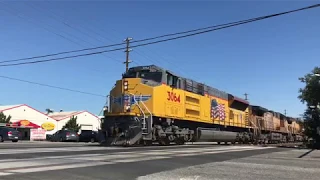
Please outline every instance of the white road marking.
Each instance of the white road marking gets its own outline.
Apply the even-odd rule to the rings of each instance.
[[[186,148],[182,149],[172,150],[169,152],[179,153],[194,152],[200,152],[216,150],[224,150],[239,149],[243,149],[252,148],[252,146],[243,146],[239,147],[235,146],[231,146],[229,147],[223,147],[213,148],[215,149],[211,148]],[[257,148],[259,147],[255,147],[253,148]]]
[[[124,159],[114,160],[111,162],[120,163],[125,163],[132,162],[145,161],[154,160],[161,159],[165,159],[170,158],[172,157],[162,156],[149,156],[147,157],[140,158]]]
[[[30,168],[26,168],[14,170],[8,170],[8,172],[17,173],[23,173],[40,172],[45,171],[58,170],[65,169],[78,168],[94,166],[105,165],[109,164],[113,164],[113,162],[96,162],[94,163],[86,163],[80,164],[62,165],[50,166],[42,167]]]
[[[0,172],[0,176],[7,176],[13,174],[13,173]]]
[[[191,147],[180,149],[170,149],[168,148],[164,149],[152,150],[145,149],[136,151],[122,152],[113,152],[109,154],[83,154],[77,155],[55,156],[44,157],[23,159],[3,160],[0,161],[0,176],[11,175],[15,173],[21,173],[38,172],[56,170],[75,168],[113,164],[122,163],[126,163],[144,161],[164,159],[172,158],[177,157],[192,156],[223,153],[228,152],[232,152],[253,150],[266,149],[275,147],[266,147],[244,146],[232,146],[228,147],[209,147],[201,148],[197,147],[193,148]],[[9,154],[19,154],[25,152],[33,153],[43,151],[42,147],[37,149],[33,148],[34,149],[26,149],[23,151],[14,151]],[[71,152],[76,150],[68,148],[50,148],[56,150],[66,149]],[[92,150],[92,147],[86,147],[80,148],[82,152],[85,149]],[[104,149],[103,147],[98,149]]]
[[[0,149],[0,154],[23,154],[28,153],[53,152],[74,152],[81,151],[98,150],[109,150],[116,149],[120,149],[122,148],[110,147],[70,147],[66,148],[36,148],[18,149]]]
[[[68,159],[72,159],[79,160],[94,161],[103,161],[117,159],[135,158],[143,157],[145,155],[137,154],[132,154],[132,151],[131,154],[122,155],[118,154],[114,154],[98,156],[90,157],[72,157]]]
[[[157,152],[153,152],[149,151],[151,152],[142,152],[138,154],[149,155],[171,155],[176,153],[168,152],[159,152],[161,151]]]
[[[59,156],[53,156],[41,157],[33,158],[17,159],[6,159],[0,160],[0,164],[2,162],[8,162],[23,161],[38,160],[42,160],[57,159],[61,159],[74,158],[87,157],[91,157],[105,155],[103,154],[81,154],[77,155],[73,155]]]
[[[221,162],[221,164],[226,165],[230,167],[252,169],[252,170],[257,169],[269,169],[281,171],[285,171],[288,170],[296,172],[307,173],[311,173],[320,172],[320,169],[318,168],[307,168],[294,166],[290,166],[286,167],[281,165],[273,164],[261,164],[255,163],[249,162],[251,163],[241,162],[234,162],[231,161],[227,162]]]
[[[190,156],[204,155],[211,154],[225,153],[230,152],[246,151],[253,150],[257,150],[257,148],[244,148],[242,149],[234,149],[228,150],[212,151],[205,151],[200,153],[202,154],[197,153],[199,152],[191,153],[185,153],[185,154],[183,153],[174,155],[177,157]]]

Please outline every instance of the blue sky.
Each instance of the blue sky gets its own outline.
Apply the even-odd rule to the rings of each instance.
[[[303,112],[305,107],[297,98],[299,89],[302,85],[297,78],[311,71],[315,65],[319,65],[319,36],[320,28],[319,24],[320,8],[265,20],[223,30],[169,42],[137,48],[131,53],[131,58],[137,65],[156,64],[186,76],[241,97],[245,92],[249,94],[250,102],[282,113],[287,110],[288,115],[297,116]],[[1,61],[6,60],[116,43],[120,42],[128,36],[138,39],[213,25],[289,10],[317,3],[318,1],[202,1],[195,2],[189,1],[151,1],[118,1],[52,1],[48,2],[30,1],[17,1],[13,2],[5,1],[0,5],[0,37]],[[120,78],[125,68],[122,62],[126,58],[123,51],[98,55],[53,62],[11,67],[0,67],[0,75],[17,78],[100,94],[108,94],[115,81]],[[2,87],[0,95],[0,104],[28,104],[40,110],[47,108],[69,110],[81,110],[85,109],[98,114],[105,102],[105,98],[86,95],[23,83],[5,79],[1,79]],[[72,26],[73,28],[66,26],[63,22]]]

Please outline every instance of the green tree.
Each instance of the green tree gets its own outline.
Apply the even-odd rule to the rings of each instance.
[[[9,116],[4,115],[4,113],[2,112],[0,112],[0,123],[10,123],[11,118],[10,114]]]
[[[72,130],[76,132],[78,132],[80,130],[81,126],[77,124],[77,117],[72,116],[68,122],[64,125],[62,129],[67,129]]]
[[[299,90],[300,95],[298,97],[301,101],[303,103],[307,105],[307,108],[303,115],[304,119],[304,130],[305,128],[304,134],[308,137],[313,139],[314,141],[314,147],[316,148],[320,148],[320,136],[317,130],[320,126],[320,110],[319,106],[320,102],[320,77],[315,75],[320,73],[320,67],[315,67],[311,72],[300,78],[299,79],[303,84],[304,82],[304,87]]]

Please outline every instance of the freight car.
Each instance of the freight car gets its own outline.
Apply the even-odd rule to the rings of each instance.
[[[154,65],[144,66],[131,67],[127,72],[122,75],[122,79],[118,80],[110,92],[108,109],[104,113],[104,118],[101,127],[105,141],[102,143],[108,145],[124,145],[128,146],[138,144],[149,145],[156,141],[161,145],[168,145],[173,142],[180,145],[190,141],[211,141],[221,143],[235,142],[246,143],[255,141],[266,134],[266,140],[271,140],[278,136],[269,132],[277,133],[267,127],[264,130],[252,120],[257,117],[252,115],[253,110],[247,101],[225,92],[198,82],[182,77],[176,75],[170,71]],[[269,119],[274,118],[265,114]]]

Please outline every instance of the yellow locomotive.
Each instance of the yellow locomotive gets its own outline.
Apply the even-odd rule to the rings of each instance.
[[[157,142],[162,145],[167,145],[174,141],[177,144],[183,144],[188,141],[202,141],[229,142],[247,142],[252,140],[257,128],[254,122],[250,119],[252,110],[249,105],[249,102],[235,96],[198,82],[182,77],[177,76],[172,72],[154,65],[144,66],[131,67],[126,73],[122,75],[122,79],[118,80],[110,93],[109,108],[105,112],[101,129],[105,137],[104,143],[110,145],[121,145],[150,144]]]

